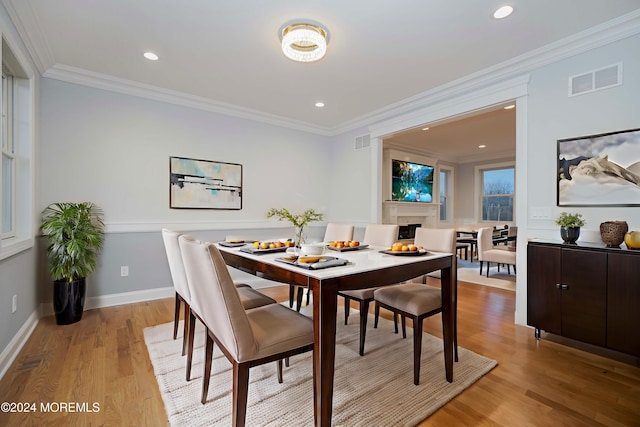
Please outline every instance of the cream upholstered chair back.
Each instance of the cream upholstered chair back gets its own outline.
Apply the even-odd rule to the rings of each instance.
[[[484,252],[493,249],[493,229],[490,227],[483,227],[478,230],[477,239],[477,243],[478,259],[483,262],[484,258]]]
[[[181,251],[180,252],[179,239],[181,233],[176,232],[163,228],[162,233],[165,248],[169,266],[174,287],[177,293],[184,299],[187,304],[190,304],[191,297],[183,262]]]
[[[235,360],[249,360],[257,351],[257,345],[244,308],[226,265],[219,251],[213,244],[186,240],[180,237],[179,241],[192,298],[192,306],[201,317],[206,326],[210,329]]]
[[[394,224],[370,224],[366,226],[363,243],[373,246],[390,247],[398,238],[399,226]]]
[[[417,246],[423,246],[424,249],[436,252],[456,253],[456,233],[455,229],[447,229],[425,228],[420,227],[416,228],[414,244]]]
[[[352,224],[334,223],[328,223],[326,229],[324,238],[323,242],[340,241],[349,241],[353,239],[354,227]]]

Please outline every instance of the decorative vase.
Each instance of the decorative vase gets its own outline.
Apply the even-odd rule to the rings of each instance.
[[[604,243],[609,247],[618,247],[624,241],[624,237],[628,230],[628,226],[627,222],[623,221],[607,221],[600,224],[600,229],[601,237]]]
[[[86,286],[86,279],[83,278],[73,282],[69,282],[65,280],[58,280],[54,281],[54,297],[53,302],[56,321],[57,325],[66,325],[78,322],[82,317],[85,298]]]
[[[580,227],[561,227],[560,229],[560,233],[564,243],[573,244],[575,244],[578,239],[580,235]]]
[[[301,248],[300,247],[301,244],[305,243],[305,238],[303,232],[303,227],[295,227],[295,236],[294,240],[296,249],[297,248]]]

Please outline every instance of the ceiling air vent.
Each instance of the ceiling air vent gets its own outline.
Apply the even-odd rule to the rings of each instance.
[[[369,148],[370,146],[370,136],[368,133],[367,135],[359,136],[355,138],[355,150],[359,150]]]
[[[569,97],[592,92],[599,90],[622,85],[622,62],[609,66],[578,75],[572,76],[569,79]]]

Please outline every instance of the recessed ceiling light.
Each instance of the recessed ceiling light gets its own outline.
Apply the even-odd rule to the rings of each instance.
[[[429,130],[429,127],[426,127],[422,128],[423,131],[425,131]]]
[[[486,145],[482,144],[484,145],[479,145],[478,148],[482,148],[480,149],[485,148],[486,148]]]
[[[505,110],[509,110],[515,108],[515,105],[513,104],[509,105],[504,107]]]
[[[507,17],[512,14],[513,10],[514,10],[512,6],[506,5],[499,7],[493,14],[494,19],[502,19]]]
[[[326,105],[322,102],[316,102],[315,105],[316,107],[321,108],[325,106]]]
[[[155,53],[151,52],[145,52],[144,55],[145,58],[152,61],[156,61],[160,58]]]

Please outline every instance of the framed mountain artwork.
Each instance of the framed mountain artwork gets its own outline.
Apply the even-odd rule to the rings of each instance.
[[[557,172],[557,206],[640,206],[640,128],[622,131],[557,140],[558,167]]]

